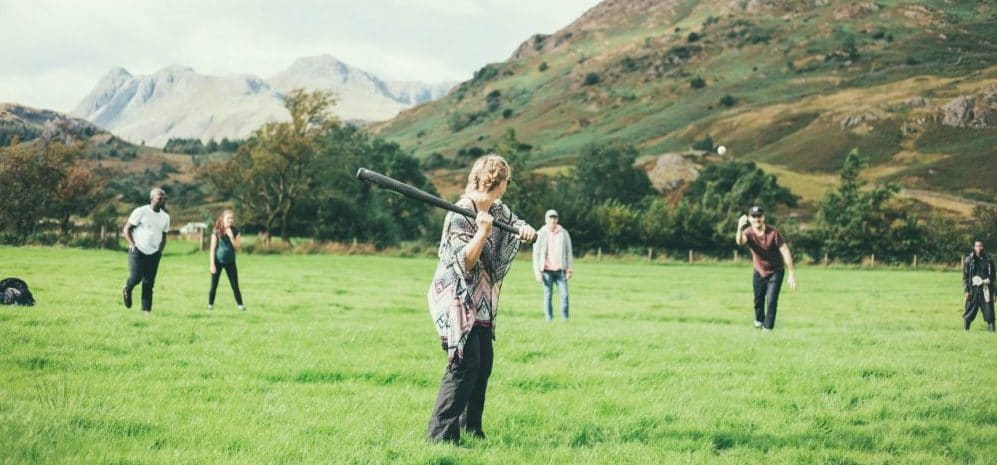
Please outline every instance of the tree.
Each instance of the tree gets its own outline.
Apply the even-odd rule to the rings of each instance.
[[[614,142],[600,145],[591,145],[582,150],[572,174],[575,194],[586,200],[590,207],[608,200],[617,200],[628,205],[635,205],[645,197],[654,193],[646,173],[643,169],[634,166],[638,153],[635,146]]]
[[[866,162],[854,148],[846,157],[840,175],[840,184],[837,189],[826,193],[819,206],[817,217],[817,229],[824,246],[824,252],[837,259],[856,261],[866,254],[875,253],[882,256],[889,249],[891,223],[898,217],[897,212],[887,209],[887,203],[899,190],[898,186],[890,184],[869,189],[865,188],[866,182],[859,177],[861,170],[866,166]]]
[[[38,231],[40,222],[47,218],[58,219],[62,233],[67,233],[71,225],[69,219],[72,214],[87,215],[94,207],[100,198],[99,193],[103,187],[103,181],[80,162],[81,150],[79,146],[67,146],[58,142],[18,144],[0,150],[0,216],[3,220],[0,228],[12,234],[16,241],[21,242]]]
[[[334,101],[330,93],[322,91],[307,92],[301,89],[294,89],[283,98],[291,117],[290,121],[268,123],[253,133],[249,140],[242,144],[234,156],[226,162],[209,166],[202,174],[221,192],[239,201],[244,215],[260,222],[269,235],[278,226],[284,243],[290,243],[289,216],[303,196],[309,193],[308,189],[315,177],[314,164],[319,153],[318,144],[321,137],[339,125],[339,120],[328,112]]]
[[[56,186],[53,193],[52,212],[58,220],[61,233],[64,237],[68,235],[72,226],[71,215],[87,216],[106,198],[102,193],[107,185],[106,180],[95,175],[91,170],[79,163],[75,163],[64,170],[62,178]]]

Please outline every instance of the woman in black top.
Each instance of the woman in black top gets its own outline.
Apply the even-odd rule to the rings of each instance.
[[[212,310],[220,275],[220,270],[224,269],[231,285],[239,310],[245,310],[238,282],[238,274],[236,264],[236,252],[240,245],[241,239],[239,232],[234,225],[235,216],[233,210],[225,209],[215,222],[210,244],[210,262],[211,284],[209,296],[208,310]]]

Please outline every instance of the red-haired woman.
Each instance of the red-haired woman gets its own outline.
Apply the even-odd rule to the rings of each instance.
[[[227,208],[215,221],[210,243],[210,262],[211,284],[209,295],[208,309],[212,311],[221,270],[224,269],[231,285],[237,305],[239,310],[245,310],[238,282],[238,273],[236,265],[236,253],[241,243],[241,237],[235,225],[235,213]]]

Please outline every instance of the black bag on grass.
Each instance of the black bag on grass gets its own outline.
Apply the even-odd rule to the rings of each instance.
[[[0,304],[9,305],[18,305],[33,306],[35,302],[26,282],[18,278],[7,278],[0,281]]]

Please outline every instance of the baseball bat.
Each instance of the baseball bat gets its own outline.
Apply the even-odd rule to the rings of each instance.
[[[381,174],[364,168],[359,168],[356,174],[357,179],[399,193],[408,197],[464,216],[473,220],[476,216],[475,212],[469,209],[461,207],[430,194],[417,188]],[[493,225],[502,230],[514,234],[518,236],[519,232],[518,228],[503,222],[498,221],[494,221]]]

